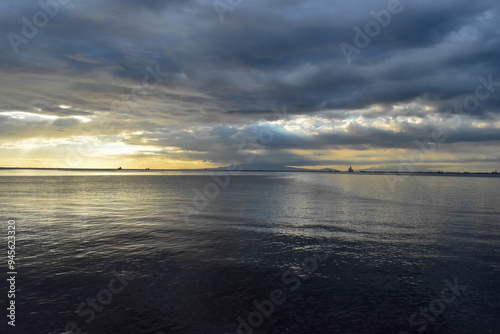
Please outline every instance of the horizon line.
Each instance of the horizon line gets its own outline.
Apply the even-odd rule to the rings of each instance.
[[[72,171],[142,171],[146,172],[151,171],[203,171],[236,172],[311,172],[332,173],[363,174],[367,173],[386,174],[491,174],[498,174],[497,170],[490,172],[485,171],[481,172],[455,171],[443,171],[439,170],[435,171],[431,170],[425,171],[404,171],[406,172],[394,171],[374,170],[366,171],[361,169],[353,172],[338,170],[333,168],[313,169],[290,167],[292,169],[232,169],[224,167],[198,168],[189,169],[185,168],[181,169],[161,169],[139,168],[89,168],[70,168],[48,167],[0,167],[0,170],[49,170]]]

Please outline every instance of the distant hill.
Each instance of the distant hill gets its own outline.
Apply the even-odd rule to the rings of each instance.
[[[331,168],[326,168],[319,170],[322,171],[329,172],[329,171],[333,172],[337,172],[338,170]]]
[[[242,164],[237,166],[233,165],[223,167],[213,168],[207,168],[207,170],[238,170],[261,171],[331,171],[333,172],[337,170],[333,169],[329,169],[327,168],[320,170],[301,168],[290,167],[285,165],[275,164]]]

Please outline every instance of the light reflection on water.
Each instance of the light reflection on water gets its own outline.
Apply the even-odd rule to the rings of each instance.
[[[215,181],[203,172],[109,173],[104,175],[91,172],[80,174],[59,172],[55,175],[0,175],[1,214],[4,220],[16,219],[18,228],[19,292],[19,327],[22,333],[62,333],[67,322],[73,321],[89,333],[236,333],[238,316],[245,317],[254,310],[253,301],[269,298],[269,292],[277,288],[287,292],[287,302],[255,329],[255,333],[382,333],[417,332],[407,320],[410,315],[429,304],[444,287],[443,280],[457,279],[469,289],[428,326],[425,333],[487,333],[498,328],[500,316],[497,306],[500,293],[497,283],[500,261],[500,207],[498,203],[499,178],[409,176],[392,191],[383,175],[364,175],[295,173],[245,173],[231,177],[228,186],[220,189],[204,208],[186,215],[179,208],[193,208],[194,188],[202,192],[206,184]],[[137,276],[89,325],[75,313],[77,306],[106,287],[112,276],[111,271],[123,268]],[[281,279],[288,268],[299,268],[301,261],[322,248],[319,240],[327,240],[328,259],[294,292]]]

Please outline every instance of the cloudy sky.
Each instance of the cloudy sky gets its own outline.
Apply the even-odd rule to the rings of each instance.
[[[498,0],[385,1],[373,0],[273,0],[43,0],[39,1],[5,0],[0,3],[1,54],[0,62],[0,166],[128,168],[199,168],[243,164],[251,166],[334,168],[345,170],[350,164],[357,169],[407,168],[457,171],[490,171],[500,167],[500,21]]]

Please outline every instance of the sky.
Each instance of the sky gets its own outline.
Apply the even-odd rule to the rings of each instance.
[[[108,168],[205,168],[240,165],[250,168],[322,168],[409,171],[431,170],[489,172],[500,168],[500,25],[498,0],[386,1],[373,0],[329,1],[289,0],[43,0],[39,1],[3,0],[0,6],[0,167]]]

